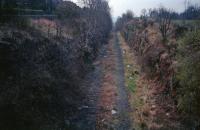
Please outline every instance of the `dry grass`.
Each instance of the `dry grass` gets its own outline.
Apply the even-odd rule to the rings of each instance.
[[[49,30],[49,32],[50,34],[55,35],[56,35],[56,22],[52,20],[45,19],[41,18],[43,19],[38,19],[36,20],[32,19],[31,21],[31,25],[42,32],[47,34]]]
[[[132,110],[131,113],[132,117],[132,121],[136,130],[142,130],[147,129],[152,130],[175,129],[179,127],[178,117],[174,107],[173,109],[173,102],[168,96],[164,97],[159,93],[162,91],[163,87],[161,83],[159,83],[157,79],[153,79],[151,80],[146,78],[145,73],[140,71],[141,70],[140,66],[137,61],[137,57],[134,54],[134,53],[126,43],[122,37],[118,34],[121,38],[120,39],[121,47],[123,50],[123,54],[125,69],[126,86],[128,87],[129,93],[129,101],[131,105]]]
[[[75,30],[71,27],[66,25],[62,25],[58,22],[60,21],[46,19],[42,18],[40,19],[31,19],[31,26],[32,26],[42,32],[43,34],[51,36],[56,36],[57,34],[57,29],[59,25],[60,27],[60,28],[62,32],[62,36],[68,38],[73,38],[73,30]]]

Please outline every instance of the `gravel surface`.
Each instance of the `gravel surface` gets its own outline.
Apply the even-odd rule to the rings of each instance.
[[[116,73],[116,77],[118,92],[117,106],[117,110],[119,113],[118,117],[119,121],[117,128],[117,130],[130,130],[130,121],[129,114],[130,108],[128,100],[128,96],[127,91],[125,85],[124,71],[124,67],[123,60],[122,51],[120,47],[119,39],[116,33],[114,36],[115,40],[114,49],[116,51],[115,53],[117,58],[116,63],[116,69],[117,69]]]
[[[83,105],[79,107],[79,113],[74,116],[69,122],[72,130],[96,130],[97,112],[101,112],[101,110],[98,106],[98,100],[101,92],[102,78],[104,70],[103,69],[101,62],[102,59],[109,57],[107,53],[106,47],[102,47],[102,48],[97,59],[94,63],[94,70],[89,73],[82,84],[83,88],[87,89],[90,88],[87,94],[87,97],[83,103]],[[114,130],[130,130],[131,127],[130,122],[129,113],[130,109],[126,87],[125,88],[124,69],[123,58],[118,37],[116,33],[115,32],[112,38],[113,38],[111,43],[113,48],[112,48],[115,60],[115,64],[114,79],[116,83],[117,93],[116,91],[117,95],[115,101],[115,108],[111,112],[114,120],[110,121],[109,120],[111,126],[108,130],[111,128]],[[102,130],[107,130],[107,128],[102,128],[104,129]]]

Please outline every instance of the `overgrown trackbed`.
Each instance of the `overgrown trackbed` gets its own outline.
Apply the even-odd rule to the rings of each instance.
[[[90,89],[87,94],[88,96],[83,106],[80,107],[80,113],[75,119],[73,123],[74,129],[87,130],[130,130],[129,108],[128,97],[126,90],[125,84],[124,73],[124,69],[122,53],[119,43],[119,39],[116,33],[113,34],[108,44],[103,47],[97,59],[94,64],[95,70],[88,75],[85,80],[83,84],[83,88],[88,86]]]

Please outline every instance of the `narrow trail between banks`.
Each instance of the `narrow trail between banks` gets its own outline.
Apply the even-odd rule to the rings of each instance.
[[[130,112],[130,108],[128,100],[128,96],[127,91],[125,86],[124,69],[122,51],[120,47],[120,42],[117,34],[113,33],[108,44],[104,45],[101,50],[97,59],[94,63],[94,70],[88,75],[83,83],[83,87],[90,87],[90,90],[88,91],[86,100],[83,106],[80,107],[80,111],[79,115],[75,118],[73,126],[78,130],[131,130],[130,118],[129,116]]]

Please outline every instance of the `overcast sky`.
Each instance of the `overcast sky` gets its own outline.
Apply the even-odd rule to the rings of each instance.
[[[132,10],[136,15],[140,15],[141,10],[145,8],[147,9],[151,8],[160,7],[158,6],[162,5],[166,7],[170,8],[176,11],[180,12],[184,10],[184,1],[186,0],[109,0],[109,4],[110,4],[113,17],[115,18],[119,16],[123,13],[127,11],[128,10]],[[200,0],[187,0],[191,2],[189,3],[195,4],[199,4],[200,6]],[[71,0],[76,2],[78,0]]]

